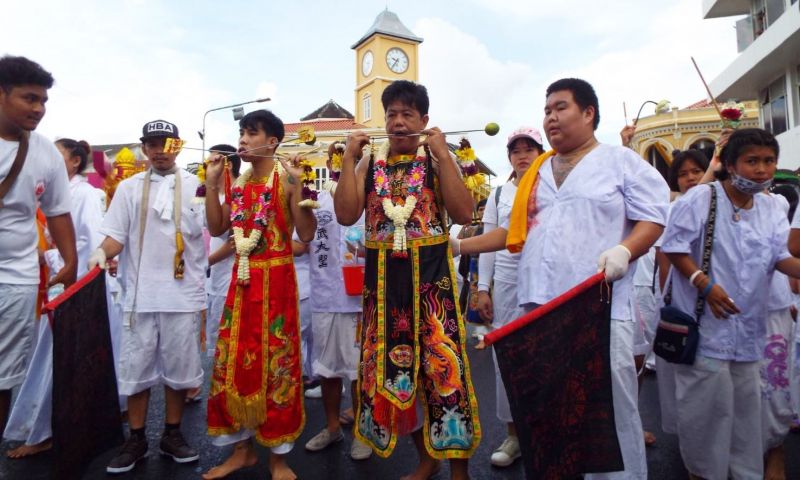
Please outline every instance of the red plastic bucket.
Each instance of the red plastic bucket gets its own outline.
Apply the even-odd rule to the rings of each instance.
[[[363,290],[365,272],[364,265],[355,264],[353,265],[346,265],[342,266],[346,294],[352,296],[361,295]]]

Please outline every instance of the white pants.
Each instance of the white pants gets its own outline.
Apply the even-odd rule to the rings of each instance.
[[[195,388],[202,384],[203,374],[200,357],[199,316],[197,312],[181,313],[174,312],[160,313],[137,313],[131,325],[123,325],[122,346],[118,370],[120,394],[130,396],[148,389],[160,383],[176,390]]]
[[[208,358],[213,358],[215,354],[217,340],[223,313],[226,295],[208,295],[207,299],[206,332],[206,354]]]
[[[636,325],[634,321],[612,320],[610,324],[610,357],[614,414],[617,434],[622,454],[625,471],[587,474],[584,479],[647,480],[647,465],[642,425],[638,409],[638,381],[633,356],[633,331]]]
[[[660,357],[656,356],[655,362],[661,417],[662,430],[666,433],[675,435],[678,433],[677,420],[677,404],[676,395],[675,364],[670,363]]]
[[[323,313],[313,312],[311,322],[313,337],[313,358],[312,371],[315,376],[326,378],[340,378],[355,382],[360,356],[360,348],[356,334],[360,313]]]
[[[659,317],[659,311],[657,307],[657,299],[650,286],[634,286],[634,293],[635,302],[634,309],[637,326],[634,332],[634,339],[633,350],[635,356],[644,355],[651,356],[652,346]]]
[[[793,417],[791,386],[790,382],[793,376],[793,330],[794,322],[789,308],[781,310],[770,311],[767,318],[767,335],[763,358],[760,363],[763,450],[766,451],[783,444]]]
[[[34,331],[36,304],[38,285],[13,285],[0,283],[0,390],[10,390],[23,382],[29,357]]]
[[[735,480],[763,478],[763,449],[761,435],[761,397],[759,377],[759,362],[742,362],[718,360],[697,355],[694,365],[675,364],[675,371],[679,443],[682,458],[689,472],[709,480],[725,480],[730,476]]]
[[[314,350],[314,342],[312,328],[312,317],[309,298],[306,298],[299,301],[301,344],[302,371],[303,375],[309,378],[313,376]]]
[[[234,433],[225,435],[215,436],[212,441],[212,444],[219,447],[230,445],[249,439],[255,436],[255,432],[251,429],[242,429]],[[270,448],[271,452],[277,455],[283,455],[287,454],[292,450],[294,443],[292,442],[287,442]]]
[[[494,282],[494,288],[492,293],[493,317],[492,328],[499,328],[505,325],[519,317],[525,313],[525,309],[518,306],[516,282],[507,282],[495,277]],[[496,356],[496,352],[492,348],[495,372],[496,406],[496,413],[497,417],[501,422],[508,423],[513,423],[508,398],[503,382]]]
[[[37,323],[38,330],[37,341],[25,378],[10,414],[3,437],[10,440],[23,441],[28,445],[34,445],[42,442],[52,437],[51,417],[52,411],[53,348],[52,332],[46,315],[43,315]]]

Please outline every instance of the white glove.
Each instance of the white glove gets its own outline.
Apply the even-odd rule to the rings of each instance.
[[[454,257],[458,257],[460,254],[460,249],[461,241],[460,239],[452,238],[453,237],[449,238],[449,242],[451,249],[453,258]]]
[[[630,259],[632,255],[629,249],[620,244],[603,252],[598,259],[598,272],[604,272],[606,281],[611,282],[618,280],[624,276],[628,270]]]
[[[98,266],[102,269],[106,269],[107,265],[106,261],[107,259],[105,251],[101,248],[96,248],[90,255],[88,259],[88,269],[90,270],[97,266]]]

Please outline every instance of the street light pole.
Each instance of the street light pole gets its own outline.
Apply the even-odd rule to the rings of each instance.
[[[260,103],[270,101],[271,99],[267,97],[262,98],[244,102],[210,109],[205,112],[203,118],[203,124],[202,131],[198,132],[201,138],[202,142],[202,150],[201,155],[205,155],[205,138],[206,130],[205,128],[207,115],[211,112],[242,106],[254,103]],[[201,162],[204,160],[201,156]]]

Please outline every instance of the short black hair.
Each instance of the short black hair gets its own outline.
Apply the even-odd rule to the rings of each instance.
[[[247,129],[263,130],[267,135],[276,137],[280,143],[283,139],[285,134],[284,122],[269,110],[263,109],[259,109],[251,112],[245,115],[239,122],[240,128]]]
[[[25,85],[34,85],[44,87],[48,89],[52,87],[54,83],[54,79],[50,72],[43,69],[39,64],[21,56],[4,55],[0,60],[0,87],[7,92],[14,87]]]
[[[576,103],[582,110],[586,110],[590,106],[594,108],[593,130],[597,130],[600,120],[599,101],[594,89],[591,84],[584,80],[576,78],[564,78],[554,82],[547,87],[546,96],[548,96],[555,92],[567,90],[571,92]]]
[[[726,167],[735,165],[743,150],[752,146],[762,146],[772,148],[777,159],[779,156],[779,145],[773,134],[763,129],[757,128],[747,128],[734,131],[729,138],[727,144],[721,151],[722,168],[715,173],[716,178],[720,180],[725,180],[730,177]]]
[[[391,104],[398,101],[404,105],[412,107],[418,111],[421,116],[427,115],[429,108],[429,100],[427,90],[423,85],[413,82],[405,80],[398,80],[393,82],[385,88],[381,96],[381,101],[385,112]]]
[[[77,156],[81,159],[77,171],[78,174],[82,174],[88,165],[88,160],[91,153],[91,148],[87,141],[78,141],[68,138],[57,139],[55,143],[69,152],[70,156]]]
[[[672,151],[672,162],[669,168],[667,178],[670,189],[675,192],[679,192],[678,179],[678,173],[686,161],[691,161],[704,171],[708,170],[709,161],[705,154],[698,149],[690,149],[685,151],[677,150]]]
[[[800,198],[797,185],[789,183],[780,183],[773,185],[770,189],[771,193],[784,196],[789,204],[788,219],[791,222],[794,217],[794,214],[797,208]]]
[[[211,147],[209,151],[216,152],[221,152],[232,153],[235,155],[228,155],[227,158],[231,163],[231,171],[234,177],[239,177],[240,172],[241,160],[238,155],[234,154],[237,152],[236,148],[228,144],[218,144]]]

